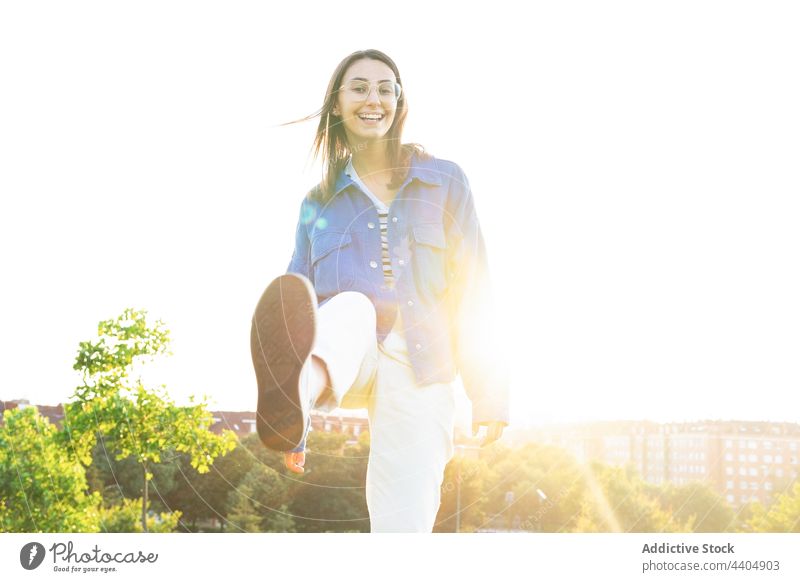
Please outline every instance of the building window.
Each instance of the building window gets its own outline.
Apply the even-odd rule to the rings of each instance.
[[[749,454],[748,456],[748,460],[751,462],[757,462],[758,458],[759,457],[755,454]]]
[[[766,463],[770,463],[770,465],[773,461],[773,459],[772,455],[764,455],[763,458],[763,462]]]
[[[746,462],[746,455],[742,453],[741,452],[738,456],[738,461],[741,462]]]
[[[748,472],[750,476],[757,476],[758,474],[757,469],[754,467],[750,467]]]
[[[734,468],[729,466],[725,468],[725,471],[726,475],[733,475],[734,473]]]
[[[747,489],[747,482],[744,481],[740,481],[740,489]]]
[[[775,455],[774,460],[775,463],[778,464],[782,464],[783,462],[783,460],[782,455]]]
[[[754,490],[758,490],[759,488],[759,483],[754,481],[750,483],[750,489]]]
[[[735,503],[735,496],[731,494],[727,494],[729,495],[726,495],[726,500],[730,503],[732,504]]]
[[[769,450],[773,448],[773,442],[771,441],[764,441],[763,445],[765,449]]]
[[[725,442],[725,448],[732,448],[733,446],[733,441],[729,439],[727,439],[723,442]]]
[[[778,477],[782,477],[784,473],[783,469],[781,468],[777,468],[775,472],[776,476]]]
[[[731,453],[726,453],[725,456],[725,460],[728,461],[733,461],[733,454]]]
[[[754,440],[748,440],[748,448],[752,450],[756,449],[757,447],[757,442]]]
[[[740,467],[739,470],[739,475],[746,475],[746,468],[744,467]]]
[[[733,490],[734,488],[734,481],[730,481],[730,480],[726,482],[726,489],[729,490]]]
[[[767,481],[764,484],[764,489],[768,491],[770,491],[773,489],[773,485],[771,482]]]

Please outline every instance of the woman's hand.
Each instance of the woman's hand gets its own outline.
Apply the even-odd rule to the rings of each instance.
[[[305,472],[304,468],[305,458],[305,452],[294,452],[288,451],[284,453],[284,461],[285,465],[290,471],[301,474]]]
[[[481,441],[480,446],[484,447],[499,439],[502,435],[506,423],[502,421],[489,421],[491,422],[473,423],[472,427],[473,431],[473,436],[477,436],[481,425],[487,426],[487,433],[485,438]]]

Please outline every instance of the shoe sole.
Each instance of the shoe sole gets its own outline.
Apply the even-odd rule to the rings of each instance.
[[[256,428],[262,443],[268,448],[277,451],[288,451],[299,445],[304,433],[306,423],[300,397],[300,377],[303,366],[311,352],[315,340],[317,301],[312,285],[306,278],[291,273],[276,278],[263,293],[254,312],[251,329],[251,352],[258,388]]]

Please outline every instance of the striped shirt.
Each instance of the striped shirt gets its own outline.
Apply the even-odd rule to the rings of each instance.
[[[388,285],[392,285],[394,281],[391,265],[391,257],[389,252],[388,233],[388,216],[389,208],[385,203],[375,196],[359,177],[352,164],[352,156],[351,156],[344,171],[362,190],[373,202],[376,208],[378,215],[380,231],[382,264],[384,279]]]

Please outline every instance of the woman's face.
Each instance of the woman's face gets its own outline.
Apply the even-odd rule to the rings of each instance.
[[[386,91],[387,85],[378,86],[383,82],[396,83],[396,78],[390,67],[381,61],[365,58],[352,63],[345,72],[333,111],[334,114],[340,116],[349,144],[353,145],[367,141],[378,140],[384,137],[392,125],[397,107],[397,99],[393,92]],[[369,82],[369,89],[365,91],[356,84],[360,81]]]

